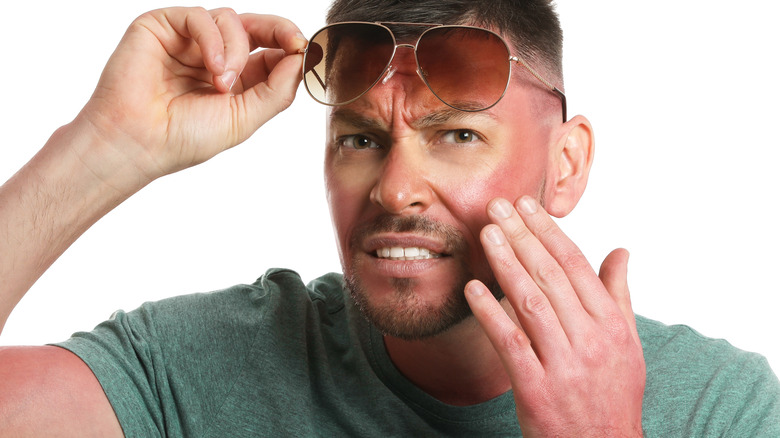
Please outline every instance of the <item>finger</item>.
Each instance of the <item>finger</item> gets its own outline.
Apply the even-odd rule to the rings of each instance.
[[[524,196],[515,201],[515,208],[528,228],[554,259],[559,269],[553,269],[546,263],[540,265],[536,272],[539,277],[551,277],[547,282],[559,282],[562,275],[571,286],[571,289],[577,296],[564,295],[561,299],[570,300],[575,298],[590,316],[597,318],[608,318],[619,310],[582,252],[560,229],[552,219],[539,205],[537,201],[528,196]],[[551,299],[555,306],[557,299]]]
[[[219,28],[208,11],[202,8],[172,8],[150,12],[162,28],[152,30],[161,42],[168,53],[184,64],[193,67],[205,66],[213,75],[218,76],[224,72],[225,64],[224,42]]]
[[[267,80],[270,74],[279,62],[288,55],[281,49],[265,49],[251,54],[242,74],[241,79],[242,86],[246,89],[251,88],[258,84]]]
[[[527,225],[516,209],[505,199],[498,198],[491,201],[488,205],[488,214],[491,220],[500,227],[506,236],[511,247],[516,257],[528,273],[533,281],[549,300],[558,318],[563,329],[570,338],[579,330],[591,323],[591,319],[584,309],[565,272],[558,261],[551,255],[549,247],[543,244]]]
[[[225,92],[230,91],[244,68],[248,59],[250,50],[248,37],[239,16],[231,9],[225,8],[210,11],[210,14],[220,32],[224,46],[224,73],[214,76],[214,85],[220,91]]]
[[[235,97],[237,104],[244,108],[241,113],[246,117],[247,125],[256,129],[280,112],[289,107],[295,96],[301,76],[303,54],[285,56],[277,62],[267,76],[267,80],[258,83]]]
[[[289,106],[292,102],[301,79],[303,55],[299,53],[305,48],[306,41],[297,27],[289,20],[279,17],[268,15],[242,14],[240,18],[248,34],[250,51],[261,47],[267,49],[251,54],[240,80],[245,91],[240,97],[243,104],[248,108],[247,114],[252,117],[251,124],[258,126]]]
[[[465,296],[475,317],[500,357],[505,368],[513,381],[521,376],[530,381],[543,373],[543,369],[529,339],[521,328],[516,325],[484,284],[477,280],[473,280],[465,286]]]
[[[490,224],[483,228],[480,238],[488,261],[499,285],[509,301],[525,332],[531,341],[538,356],[543,363],[551,362],[562,358],[562,352],[568,351],[570,344],[559,317],[551,305],[548,299],[518,260],[512,248],[502,230],[496,224]]]
[[[240,18],[249,36],[250,51],[259,48],[278,48],[283,50],[288,54],[300,53],[305,47],[307,42],[306,39],[295,24],[284,18],[271,15],[245,14],[241,14]]]
[[[605,259],[600,268],[599,276],[607,291],[616,303],[632,331],[632,335],[637,343],[641,344],[636,326],[635,316],[632,308],[627,279],[627,269],[629,254],[625,249],[615,249]]]

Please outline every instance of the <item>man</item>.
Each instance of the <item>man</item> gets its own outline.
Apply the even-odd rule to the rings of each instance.
[[[5,405],[14,427],[101,427],[96,433],[118,432],[112,406],[129,436],[157,430],[173,434],[244,434],[259,427],[291,433],[422,434],[518,433],[517,422],[525,435],[640,435],[645,366],[625,281],[626,252],[612,252],[597,277],[570,241],[555,227],[544,209],[562,217],[574,207],[587,181],[593,145],[589,122],[581,117],[566,118],[554,58],[536,46],[530,50],[521,44],[521,55],[535,61],[523,68],[518,58],[506,94],[496,102],[482,103],[483,94],[450,94],[434,85],[435,75],[426,67],[427,87],[416,75],[411,53],[403,46],[378,85],[330,112],[326,159],[326,183],[350,295],[385,336],[359,318],[351,300],[333,292],[340,279],[323,276],[308,294],[287,271],[271,272],[255,286],[234,288],[225,293],[171,300],[118,316],[94,333],[69,342],[100,377],[111,406],[82,360],[58,347],[5,350]],[[95,95],[76,121],[55,134],[38,156],[4,187],[4,194],[20,201],[3,207],[24,221],[9,221],[9,253],[15,256],[3,269],[5,314],[49,263],[102,214],[157,177],[202,161],[244,137],[290,102],[297,80],[303,41],[290,23],[268,17],[237,17],[229,11],[172,10],[145,15],[132,26],[107,68]],[[777,380],[755,359],[712,341],[693,342],[687,330],[670,330],[640,318],[640,332],[650,345],[644,427],[651,432],[712,433],[721,421],[740,432],[771,433],[777,414]],[[695,353],[723,360],[727,370],[675,370],[682,378],[659,368],[685,365]],[[336,5],[332,21],[367,20],[368,11]],[[254,45],[281,46],[287,54],[266,51],[244,64],[248,50],[244,28]],[[74,393],[84,408],[72,411],[56,397]],[[737,386],[739,394],[689,379],[696,377]],[[673,348],[693,347],[682,356],[661,347],[674,338]],[[387,19],[407,22],[408,4]],[[422,260],[395,260],[398,248]],[[258,405],[245,405],[256,392],[267,393]],[[555,33],[552,16],[547,10],[545,30]],[[755,391],[756,403],[748,406],[744,392]],[[26,413],[12,400],[31,400]],[[509,299],[497,302],[484,286]],[[28,419],[45,413],[48,424]],[[454,109],[465,99],[471,112]],[[325,83],[338,89],[338,82],[322,75]],[[39,406],[47,402],[58,408],[53,413]],[[478,39],[461,36],[464,48]],[[210,323],[227,328],[212,335]],[[180,95],[195,83],[198,93]],[[31,216],[38,218],[32,230],[25,220]],[[464,24],[482,24],[475,16]],[[361,409],[370,399],[375,409]],[[706,407],[691,412],[696,401]],[[240,387],[261,380],[265,385]]]

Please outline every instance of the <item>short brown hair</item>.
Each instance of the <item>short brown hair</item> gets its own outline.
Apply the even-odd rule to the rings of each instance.
[[[559,20],[553,4],[550,0],[335,0],[327,15],[327,23],[346,21],[439,23],[444,24],[468,24],[489,28],[504,35],[517,53],[532,65],[546,74],[559,88],[563,89],[562,58],[562,32]]]

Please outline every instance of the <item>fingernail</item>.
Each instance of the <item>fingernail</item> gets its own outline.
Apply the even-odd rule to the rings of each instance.
[[[226,87],[228,91],[232,90],[233,86],[234,86],[238,76],[236,74],[234,71],[226,71],[220,78],[220,79],[225,87]]]
[[[534,214],[537,210],[537,205],[535,200],[529,196],[524,196],[520,199],[519,204],[520,210],[527,214]]]
[[[510,218],[512,211],[512,207],[510,203],[504,199],[499,199],[492,205],[491,210],[496,217],[503,219]]]
[[[491,227],[487,229],[486,234],[487,239],[492,243],[496,245],[501,245],[504,241],[503,234],[498,227]]]
[[[467,288],[466,292],[473,296],[478,297],[484,295],[485,291],[485,289],[478,284],[474,284],[477,282],[471,282],[467,284]]]

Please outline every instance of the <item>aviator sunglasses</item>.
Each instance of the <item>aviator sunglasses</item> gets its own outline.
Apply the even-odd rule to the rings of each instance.
[[[350,104],[365,94],[381,81],[386,82],[397,70],[392,64],[397,48],[413,49],[418,75],[434,95],[445,104],[458,110],[473,112],[487,109],[498,103],[505,93],[511,76],[511,65],[517,62],[561,100],[564,123],[566,119],[566,98],[562,92],[539,74],[520,56],[512,55],[506,42],[498,34],[486,29],[471,26],[389,22],[343,22],[327,25],[314,34],[304,51],[303,73],[305,86],[309,94],[320,103],[333,106]],[[425,28],[413,44],[397,42],[396,35],[408,41],[409,27]],[[395,34],[388,25],[396,29]]]

